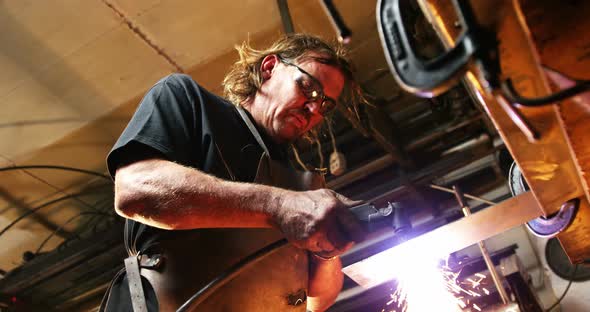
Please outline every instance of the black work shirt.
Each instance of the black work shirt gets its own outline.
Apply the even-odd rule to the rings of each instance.
[[[154,85],[144,97],[129,123],[107,157],[107,165],[111,176],[116,180],[115,171],[123,165],[155,157],[171,161],[228,179],[245,182],[252,182],[255,177],[258,163],[263,151],[240,116],[233,104],[209,92],[194,82],[190,76],[179,74],[173,74],[164,78]],[[126,242],[129,246],[135,241],[137,251],[144,252],[160,239],[178,232],[158,229],[129,220],[125,235]],[[124,277],[114,284],[108,310],[122,311],[131,309],[126,277]],[[273,159],[286,163],[287,158],[285,149],[271,141],[262,130],[258,129]],[[155,305],[153,293],[143,281],[150,312]]]
[[[143,99],[129,123],[107,157],[107,163],[110,174],[114,177],[116,169],[123,164],[145,159],[144,152],[151,156],[155,153],[175,162],[209,172],[216,154],[215,143],[222,145],[225,152],[223,156],[226,161],[238,167],[234,169],[238,181],[253,181],[256,168],[251,168],[250,156],[254,155],[257,161],[262,151],[232,104],[226,100],[209,92],[195,83],[188,75],[174,74],[166,77],[153,86]],[[285,161],[284,149],[270,141],[263,131],[259,130],[273,158]],[[215,142],[220,139],[229,139],[229,142]]]

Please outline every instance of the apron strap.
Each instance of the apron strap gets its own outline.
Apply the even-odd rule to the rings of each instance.
[[[262,138],[259,132],[250,119],[242,107],[238,106],[236,106],[236,108],[238,112],[253,136],[254,136],[256,140],[264,151],[270,158],[270,154],[269,151]]]
[[[130,256],[124,260],[126,270],[130,293],[133,310],[135,312],[147,312],[147,306],[145,297],[142,285],[141,276],[140,274],[138,256]]]

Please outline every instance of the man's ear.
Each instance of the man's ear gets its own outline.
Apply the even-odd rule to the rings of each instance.
[[[277,65],[279,63],[279,59],[277,55],[273,54],[264,57],[261,63],[260,69],[263,80],[264,81],[265,81],[271,78],[274,69]]]

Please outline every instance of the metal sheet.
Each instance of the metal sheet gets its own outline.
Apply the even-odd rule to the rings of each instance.
[[[385,270],[395,264],[394,258],[402,257],[412,257],[418,255],[424,255],[444,257],[450,253],[466,247],[522,224],[541,215],[541,209],[531,192],[527,192],[502,202],[470,216],[441,227],[389,249],[346,267],[342,271],[348,276],[364,288],[371,288],[394,278]]]

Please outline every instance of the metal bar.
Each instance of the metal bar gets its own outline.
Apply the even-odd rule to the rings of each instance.
[[[499,294],[504,305],[509,303],[510,301],[508,296],[504,288],[500,277],[491,258],[487,249],[483,241],[478,241],[477,243],[481,252],[486,265]],[[454,186],[453,189],[458,202],[460,204],[462,211],[466,217],[471,216],[471,212],[470,208],[464,199],[464,196],[461,190],[456,186]]]
[[[287,0],[277,0],[277,2],[281,18],[281,19],[285,33],[288,34],[294,33],[294,28],[291,17],[289,9]]]
[[[369,257],[346,267],[342,270],[346,275],[365,288],[371,288],[394,278],[386,273],[383,268],[390,267],[397,257],[407,257],[418,253],[444,257],[450,253],[464,248],[520,225],[541,215],[541,208],[531,192],[527,192],[457,221],[443,226],[399,245]],[[383,235],[390,235],[389,232]]]
[[[321,2],[326,12],[329,17],[332,24],[338,34],[338,39],[341,43],[346,44],[350,43],[351,37],[351,32],[344,22],[338,11],[331,0],[322,0]]]

